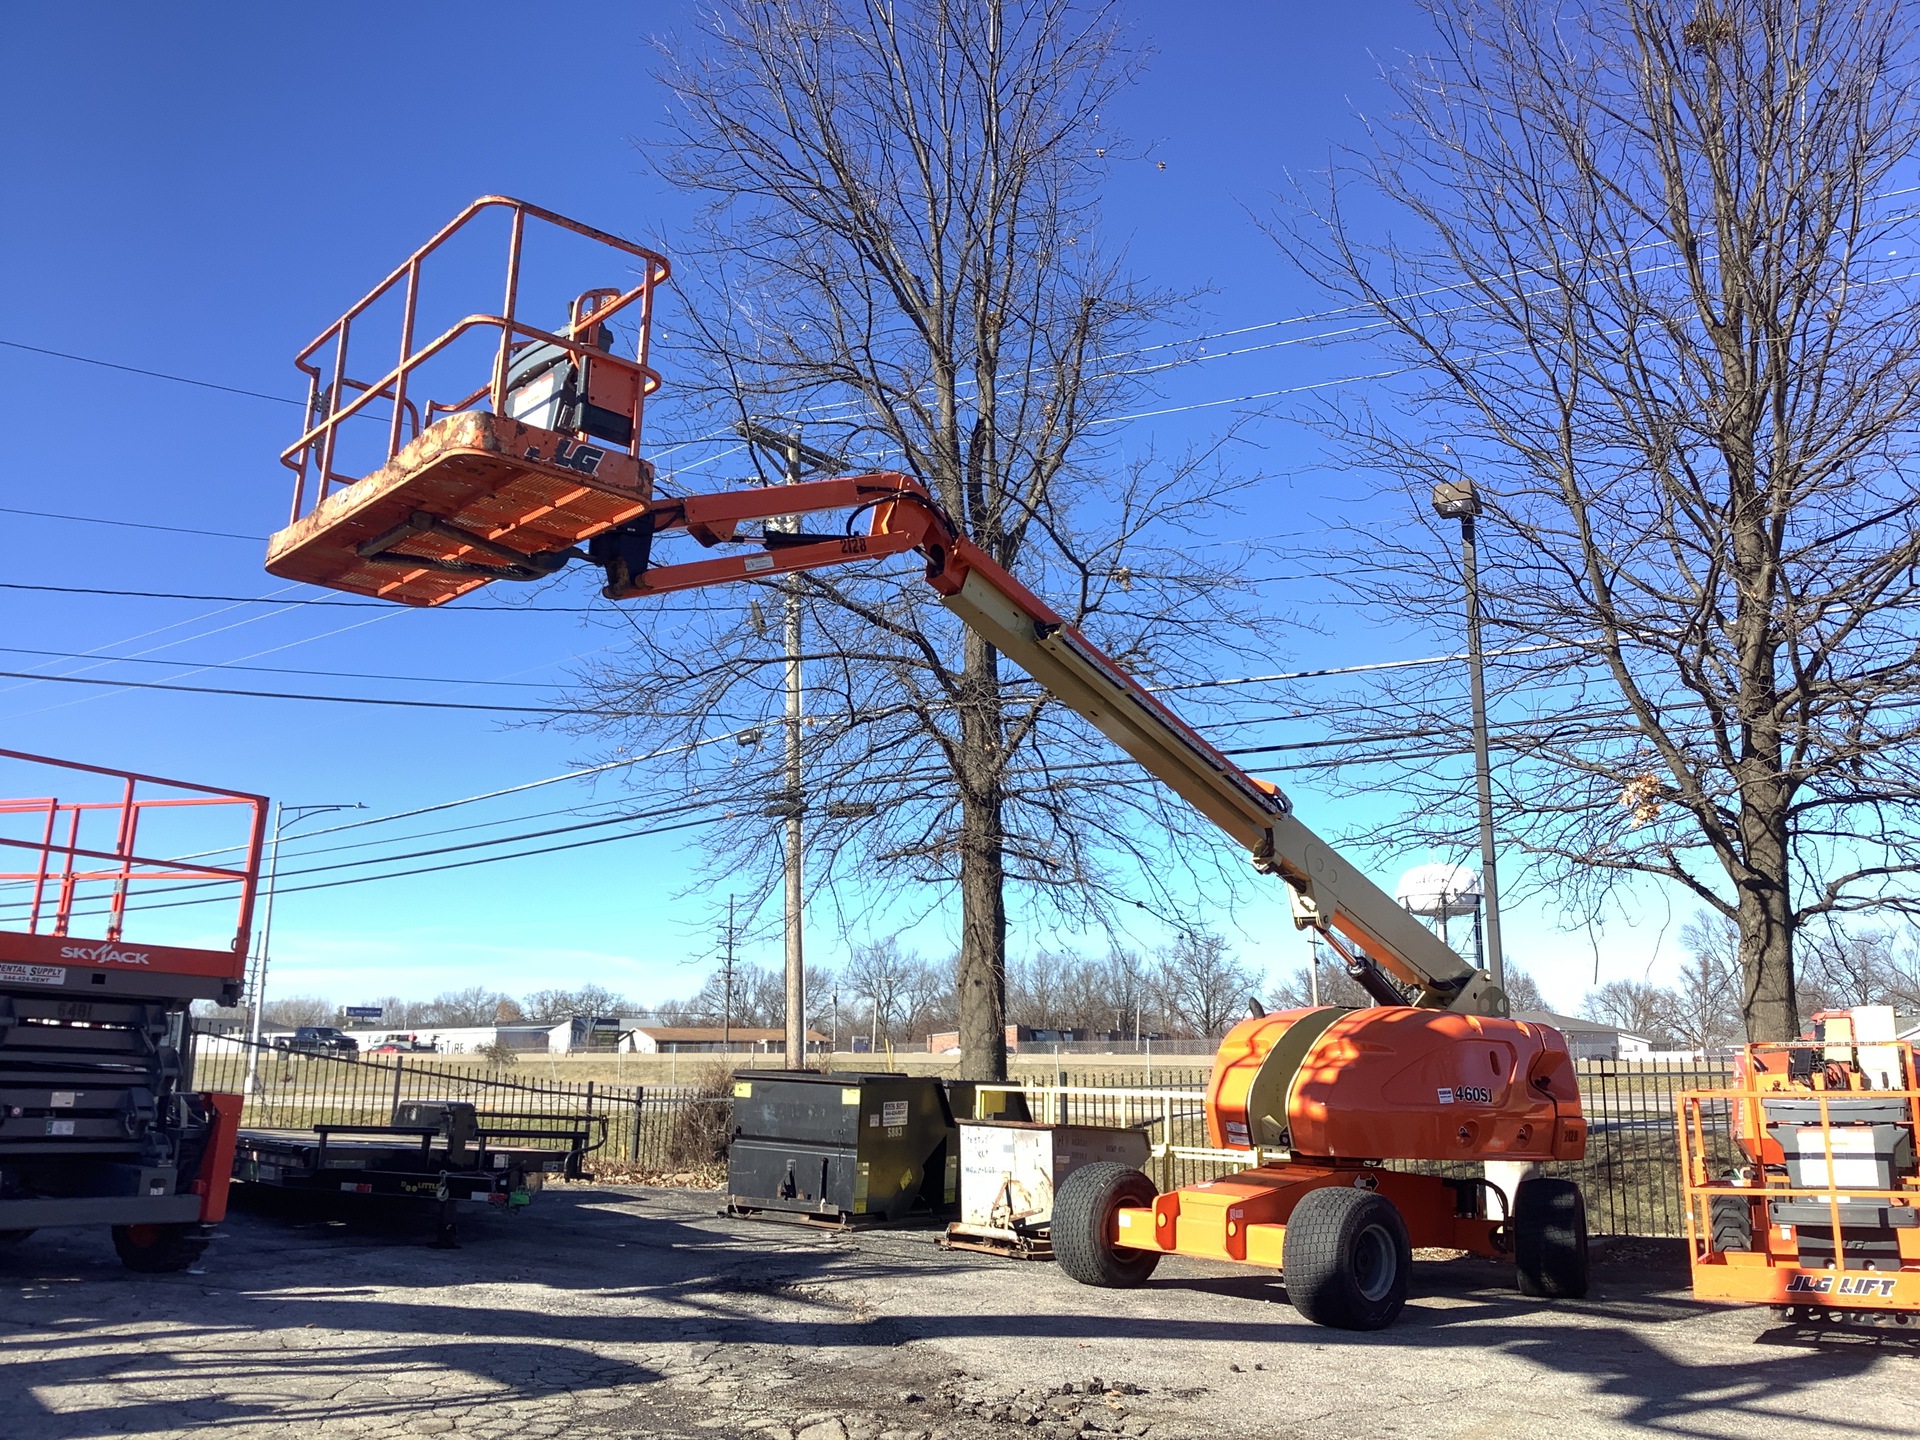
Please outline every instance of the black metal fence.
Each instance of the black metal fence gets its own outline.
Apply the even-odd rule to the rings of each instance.
[[[243,1095],[243,1128],[304,1131],[316,1124],[384,1124],[403,1100],[467,1101],[484,1115],[511,1115],[525,1121],[591,1119],[605,1124],[605,1138],[587,1161],[587,1169],[617,1163],[642,1170],[669,1171],[699,1163],[700,1157],[686,1154],[686,1118],[693,1107],[714,1108],[727,1103],[682,1086],[622,1086],[505,1076],[476,1058],[428,1055],[347,1055],[296,1050],[282,1045],[201,1034],[195,1036],[194,1087]]]
[[[573,1120],[586,1116],[606,1123],[606,1139],[586,1168],[624,1166],[641,1173],[673,1173],[715,1158],[716,1137],[724,1144],[727,1102],[708,1085],[630,1086],[508,1076],[473,1056],[316,1054],[204,1035],[196,1045],[195,1087],[243,1094],[248,1128],[306,1129],[317,1123],[383,1124],[404,1100],[467,1100],[486,1113]],[[1582,1184],[1595,1234],[1661,1237],[1684,1235],[1677,1128],[1677,1098],[1682,1091],[1726,1086],[1732,1077],[1727,1061],[1582,1062],[1577,1066],[1589,1137],[1586,1159],[1551,1167]],[[1138,1064],[1125,1067],[1068,1066],[1020,1080],[1029,1087],[1064,1086],[1078,1092],[1057,1102],[1061,1119],[1088,1124],[1150,1124],[1178,1147],[1207,1146],[1202,1103],[1209,1066],[1154,1066],[1151,1076]],[[1155,1179],[1180,1185],[1226,1173],[1232,1161],[1182,1156]],[[1723,1109],[1708,1108],[1709,1146],[1733,1157]],[[1422,1169],[1466,1168],[1421,1164]]]
[[[1589,1134],[1585,1159],[1551,1166],[1551,1172],[1580,1182],[1587,1200],[1590,1227],[1594,1234],[1671,1238],[1685,1234],[1685,1207],[1680,1184],[1677,1106],[1681,1092],[1722,1087],[1731,1083],[1731,1062],[1723,1057],[1696,1061],[1582,1061],[1576,1066]],[[1072,1099],[1064,1117],[1085,1123],[1135,1123],[1162,1107],[1097,1092],[1142,1086],[1141,1070],[1085,1069],[1063,1069],[1058,1076],[1063,1085],[1096,1087],[1096,1092]],[[1192,1088],[1192,1105],[1173,1108],[1166,1129],[1175,1146],[1207,1145],[1199,1103],[1210,1070],[1155,1067],[1153,1088]],[[1706,1108],[1710,1165],[1726,1168],[1734,1162],[1725,1106]],[[1181,1158],[1171,1167],[1174,1184],[1209,1178],[1231,1169],[1231,1161]],[[1406,1168],[1442,1173],[1468,1173],[1477,1167],[1442,1163],[1409,1163]]]

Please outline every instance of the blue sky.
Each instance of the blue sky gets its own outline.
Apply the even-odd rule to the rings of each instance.
[[[468,200],[487,191],[516,194],[667,250],[687,203],[646,175],[632,144],[661,113],[648,36],[682,22],[686,4],[324,6],[107,5],[24,8],[9,17],[0,134],[11,192],[0,240],[0,339],[258,392],[257,397],[183,385],[0,347],[0,506],[261,537],[284,521],[289,489],[276,457],[295,433],[293,352]],[[608,639],[562,608],[589,603],[593,578],[576,570],[529,601],[547,613],[369,611],[131,598],[116,590],[317,599],[263,574],[259,542],[3,514],[12,582],[85,587],[84,595],[0,589],[5,671],[515,705],[553,704],[570,662]],[[1252,223],[1292,169],[1322,165],[1332,144],[1357,136],[1354,107],[1377,103],[1376,59],[1423,43],[1424,21],[1398,0],[1340,6],[1201,3],[1135,6],[1136,37],[1157,54],[1116,119],[1153,157],[1118,168],[1106,199],[1109,228],[1139,273],[1207,293],[1166,339],[1286,319],[1320,305]],[[485,983],[513,992],[594,981],[648,1000],[691,991],[710,942],[703,907],[680,900],[697,831],[401,880],[283,895],[276,924],[276,989],[356,999]],[[363,801],[376,816],[554,775],[595,757],[589,744],[492,714],[279,702],[0,679],[0,744],[260,791],[292,803]],[[1313,446],[1295,426],[1261,424],[1248,463],[1307,477],[1272,485],[1248,516],[1258,534],[1306,528],[1340,477],[1312,471]],[[1193,405],[1284,388],[1321,375],[1328,360],[1301,347],[1195,365],[1168,381],[1168,404]],[[1510,918],[1508,948],[1566,1006],[1592,981],[1593,943],[1525,911]],[[1323,634],[1275,625],[1274,668],[1390,657],[1297,585],[1274,601],[1322,624]],[[1301,946],[1274,905],[1251,909],[1235,941],[1256,966],[1294,966]],[[1208,404],[1131,428],[1123,444],[1182,443],[1224,425],[1238,407]],[[1640,973],[1657,947],[1658,906],[1649,924],[1611,926],[1601,978]],[[471,810],[338,836],[410,851],[403,837],[481,817]],[[579,803],[583,790],[553,785],[483,812],[500,820]],[[1337,832],[1340,813],[1293,784],[1302,817]],[[671,375],[648,420],[653,435],[675,432]],[[845,937],[814,927],[811,956],[830,964]],[[913,936],[929,954],[951,944],[944,920]],[[330,675],[191,669],[210,664],[346,673]],[[186,666],[61,658],[98,652]],[[1421,855],[1375,864],[1384,882]]]

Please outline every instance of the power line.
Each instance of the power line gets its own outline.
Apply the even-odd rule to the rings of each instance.
[[[398,812],[340,823],[303,833],[297,840],[301,843],[326,836],[441,812],[550,786],[572,780],[588,778],[654,760],[698,750],[714,744],[737,740],[759,727],[750,726],[634,755],[533,780]],[[244,847],[227,846],[177,857],[182,860],[203,859],[236,852]],[[512,823],[513,817],[508,817],[495,823]]]
[[[224,538],[264,543],[268,537],[158,524],[92,516],[48,512],[10,507],[0,507],[0,513],[54,520],[214,538]]]
[[[358,601],[296,598],[249,597],[181,592],[162,592],[15,582],[0,582],[0,589],[113,598],[159,599],[208,603],[249,604],[301,607],[376,609],[391,612],[397,610],[394,603],[375,600]],[[531,613],[608,614],[606,606],[575,606],[571,607],[449,604],[434,608],[447,613]]]
[[[516,706],[477,703],[313,694],[248,690],[235,688],[187,686],[155,681],[133,681],[0,670],[0,678],[123,689],[154,690],[179,693],[355,705],[552,715],[581,714],[585,712],[577,708]]]
[[[277,887],[277,894],[290,894],[413,876],[562,852],[630,839],[654,836],[722,822],[732,817],[729,813],[661,826],[499,855],[485,856],[375,875],[348,877],[303,885]],[[193,899],[166,901],[129,908],[143,912],[216,903],[224,897],[210,896]],[[105,909],[75,914],[108,914]]]
[[[482,686],[546,690],[554,688],[551,683],[395,674],[379,672],[347,672],[308,668],[255,666],[231,662],[201,662],[182,660],[158,660],[141,656],[102,655],[92,652],[75,652],[0,646],[0,653],[22,654],[57,659],[82,659],[124,664],[173,666],[198,670],[222,670],[253,673],[295,675],[321,678],[377,680],[459,686]]]
[[[0,346],[99,367],[250,398],[256,398],[304,409],[305,402],[287,397],[235,387],[176,374],[148,369],[0,338]]]

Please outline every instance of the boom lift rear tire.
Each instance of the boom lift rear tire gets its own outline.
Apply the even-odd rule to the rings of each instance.
[[[1522,1295],[1547,1299],[1578,1299],[1586,1297],[1589,1286],[1588,1232],[1583,1194],[1575,1183],[1564,1179],[1536,1178],[1523,1181],[1516,1189],[1513,1207],[1513,1237],[1518,1285]]]
[[[170,1273],[187,1269],[202,1256],[210,1240],[206,1227],[192,1222],[144,1225],[117,1225],[112,1228],[112,1240],[117,1253],[128,1269],[141,1273]]]
[[[1151,1179],[1140,1171],[1114,1162],[1096,1162],[1075,1170],[1064,1180],[1055,1196],[1049,1233],[1055,1258],[1062,1270],[1079,1283],[1108,1288],[1133,1288],[1145,1283],[1159,1263],[1160,1252],[1118,1248],[1112,1242],[1116,1212],[1123,1207],[1151,1207],[1159,1192]]]
[[[1282,1246],[1283,1280],[1292,1304],[1308,1320],[1327,1327],[1361,1331],[1384,1329],[1396,1319],[1406,1302],[1411,1264],[1410,1238],[1403,1218],[1392,1201],[1372,1190],[1330,1186],[1310,1191],[1296,1203],[1286,1223]]]

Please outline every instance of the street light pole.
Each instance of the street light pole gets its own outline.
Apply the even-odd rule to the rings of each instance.
[[[289,806],[276,801],[269,854],[267,883],[260,933],[249,991],[250,1009],[248,1059],[242,1093],[250,1095],[258,1092],[258,1058],[261,1040],[265,982],[269,960],[272,925],[277,887],[277,865],[281,838],[285,829],[312,815],[350,809],[365,809],[364,803]]]
[[[803,791],[802,740],[803,711],[800,584],[796,576],[784,580],[785,718],[785,788],[784,805],[785,851],[785,1069],[807,1069],[803,929],[804,901],[803,869],[805,800]],[[806,446],[797,436],[749,420],[736,427],[736,433],[749,443],[769,452],[780,461],[784,484],[796,484],[809,474],[845,470],[844,459]]]
[[[1504,953],[1502,948],[1494,835],[1492,791],[1477,570],[1476,519],[1483,511],[1472,480],[1464,479],[1434,485],[1431,505],[1440,517],[1458,519],[1461,526],[1473,740],[1477,785],[1482,902],[1487,971],[1495,985],[1504,987]]]

